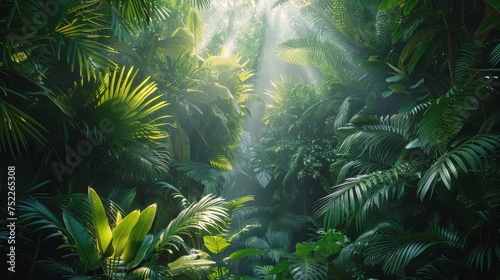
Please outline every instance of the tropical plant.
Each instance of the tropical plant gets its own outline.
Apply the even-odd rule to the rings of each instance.
[[[499,145],[496,110],[492,104],[498,104],[498,89],[482,78],[485,72],[498,73],[498,67],[495,32],[499,22],[491,17],[497,10],[487,0],[468,13],[476,2],[452,3],[445,1],[386,1],[375,2],[316,1],[306,9],[319,16],[310,21],[323,23],[323,34],[342,33],[335,41],[327,36],[295,40],[283,44],[277,53],[287,61],[302,65],[316,65],[332,84],[350,80],[348,73],[357,73],[356,66],[370,73],[361,80],[369,92],[359,92],[356,86],[344,87],[356,95],[345,100],[332,126],[340,141],[335,150],[339,158],[329,166],[336,182],[329,194],[319,201],[317,212],[324,215],[325,227],[338,227],[359,239],[343,250],[337,263],[338,267],[362,279],[366,277],[381,277],[488,278],[499,272],[487,263],[498,260],[494,253],[497,234],[488,237],[485,245],[479,245],[467,237],[477,234],[482,237],[483,229],[498,220],[498,210],[488,194],[496,189],[497,154]],[[389,32],[365,32],[366,28],[355,29],[362,21],[353,22],[353,18],[366,19],[368,14],[377,19],[375,26]],[[330,70],[336,65],[326,57],[338,57],[344,46],[350,45],[340,65],[347,70]],[[482,183],[475,194],[472,188],[474,179]],[[349,14],[359,14],[366,11],[366,16],[345,18]],[[484,220],[483,213],[487,213],[491,223]],[[334,76],[337,72],[348,76]],[[450,18],[461,18],[454,23]],[[345,89],[331,86],[333,90]]]
[[[20,205],[25,226],[29,227],[41,224],[37,231],[43,231],[46,238],[56,240],[63,243],[61,247],[72,269],[63,269],[65,265],[59,265],[59,269],[50,271],[50,275],[61,277],[83,275],[100,275],[108,279],[124,279],[128,277],[144,278],[157,277],[165,279],[178,275],[189,275],[193,273],[206,271],[215,264],[203,251],[189,248],[187,238],[194,238],[193,233],[205,232],[205,234],[214,234],[222,231],[227,224],[229,209],[240,207],[246,200],[227,202],[212,196],[207,196],[185,208],[164,227],[155,232],[154,220],[162,221],[160,217],[155,218],[157,206],[153,204],[141,211],[134,210],[122,217],[120,207],[111,201],[104,203],[93,189],[89,187],[88,200],[77,194],[63,204],[62,214],[53,212],[39,201],[33,198]],[[40,262],[41,271],[46,272],[56,268],[56,260],[47,259]],[[181,255],[171,261],[169,256],[175,257],[174,251],[181,252],[181,248],[185,249],[189,255]],[[184,199],[179,192],[176,192],[176,197]],[[63,222],[58,219],[61,214]]]

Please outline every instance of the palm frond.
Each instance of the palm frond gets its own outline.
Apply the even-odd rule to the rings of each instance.
[[[121,148],[115,148],[111,154],[106,150],[101,151],[92,157],[87,165],[90,172],[96,166],[99,166],[100,170],[106,173],[128,181],[137,182],[155,182],[165,180],[169,173],[170,154],[166,146],[159,143],[153,143],[149,143],[140,145],[129,145],[127,149]]]
[[[75,71],[76,67],[80,76],[86,76],[88,82],[91,78],[96,79],[98,74],[97,69],[94,65],[98,65],[104,69],[109,68],[115,69],[116,65],[105,53],[115,53],[114,48],[95,40],[104,39],[107,37],[96,33],[105,29],[107,27],[93,24],[80,19],[76,19],[66,25],[60,26],[55,30],[57,35],[57,45],[62,47],[58,50],[57,57],[66,57],[66,61],[70,66],[71,71]],[[62,46],[66,47],[64,50]]]
[[[343,102],[335,118],[333,128],[336,130],[341,127],[342,127],[348,123],[349,121],[354,115],[357,110],[361,109],[362,103],[360,100],[352,97],[347,97]]]
[[[290,236],[288,233],[281,231],[275,231],[268,228],[264,237],[263,238],[255,236],[252,236],[246,239],[243,243],[244,246],[250,248],[255,248],[266,251],[264,255],[258,255],[252,257],[258,259],[266,258],[271,260],[275,262],[279,262],[281,258],[285,256],[289,247],[291,243]]]
[[[157,251],[167,250],[171,245],[175,248],[177,242],[182,242],[181,236],[190,236],[190,232],[194,230],[204,230],[209,231],[209,228],[220,229],[228,218],[227,210],[224,206],[224,200],[221,198],[215,198],[211,195],[207,195],[195,203],[180,212],[178,216],[171,221],[166,228],[161,231],[158,235],[156,246]]]
[[[453,181],[458,179],[463,175],[467,176],[468,173],[482,172],[485,168],[485,161],[492,156],[496,154],[500,145],[500,134],[487,134],[483,135],[477,135],[470,138],[455,149],[439,157],[427,171],[423,175],[419,183],[417,192],[421,200],[428,196],[432,196],[437,183],[440,182],[450,191],[453,187]]]
[[[475,267],[482,271],[487,271],[491,269],[492,264],[497,263],[500,259],[499,254],[500,250],[500,246],[497,241],[489,239],[485,242],[479,243],[473,248],[470,251],[467,257],[467,262],[471,267]]]
[[[201,162],[185,161],[176,161],[171,165],[181,172],[185,172],[187,176],[200,183],[207,187],[213,185],[220,187],[224,183],[225,179],[221,171],[217,170],[213,168],[209,165],[205,163]]]
[[[407,151],[405,147],[407,143],[405,134],[409,123],[406,119],[404,115],[395,115],[380,118],[379,124],[368,125],[346,137],[336,152],[349,158],[357,158],[362,157],[383,163],[391,166],[404,157]]]
[[[68,116],[73,116],[72,111],[55,97],[51,91],[25,75],[3,68],[0,72],[0,91],[2,94],[0,100],[0,151],[8,151],[14,157],[28,151],[29,145],[44,147],[47,143],[49,137],[47,128],[38,120],[33,111],[38,106],[42,103],[56,112]]]
[[[111,2],[114,8],[118,10],[121,18],[130,25],[135,26],[144,27],[148,25],[151,19],[151,15],[154,9],[154,2],[150,1],[138,0],[129,0],[131,1],[123,0],[112,0]]]
[[[497,44],[493,50],[491,52],[489,56],[489,62],[491,66],[496,67],[500,62],[500,44]]]
[[[440,154],[445,153],[446,147],[452,138],[456,136],[472,112],[478,108],[479,104],[474,95],[477,84],[477,82],[467,82],[463,83],[458,83],[445,95],[434,101],[427,110],[424,115],[418,126],[418,131],[419,141],[425,153],[427,153],[435,147]]]
[[[194,279],[199,278],[199,273],[208,274],[209,270],[214,266],[216,262],[209,259],[210,258],[208,254],[200,251],[196,252],[191,254],[179,257],[178,259],[168,264],[169,273],[173,275],[182,275],[191,276],[198,275],[198,277],[194,277],[189,279]]]
[[[388,186],[392,188],[398,188],[402,184],[399,180],[400,176],[406,174],[412,168],[411,164],[404,163],[393,168],[368,174],[354,178],[349,178],[343,183],[332,187],[332,192],[318,201],[316,205],[315,216],[325,214],[325,228],[334,228],[338,225],[344,222],[349,222],[363,206],[369,196],[384,186]],[[388,198],[390,193],[390,188],[385,188],[385,193],[382,197]],[[371,209],[368,205],[364,210]],[[369,203],[373,203],[370,199]]]
[[[136,78],[138,71],[131,68],[127,71],[125,67],[123,69],[114,71],[110,73],[106,73],[102,79],[102,97],[95,111],[94,115],[97,120],[96,127],[102,126],[102,122],[106,122],[107,131],[103,131],[110,140],[120,147],[129,141],[135,142],[139,139],[159,140],[168,137],[162,127],[166,125],[165,120],[168,116],[160,114],[160,110],[168,104],[159,98],[162,96],[156,94],[157,85],[148,78],[144,79],[137,84]]]
[[[464,44],[460,47],[458,51],[457,56],[455,63],[454,75],[453,76],[455,80],[460,80],[466,76],[466,74],[470,72],[470,68],[481,58],[482,54],[482,50],[481,46],[477,44],[470,43],[468,44]]]
[[[345,49],[335,44],[320,41],[313,38],[300,38],[298,39],[293,39],[280,44],[276,50],[278,58],[286,62],[305,67],[313,65],[319,69],[324,75],[328,75],[334,77],[343,83],[347,83],[356,79],[362,75],[357,67],[348,59],[351,57]]]
[[[65,240],[66,238],[65,234],[64,225],[56,214],[41,202],[36,199],[31,197],[24,201],[20,201],[17,208],[20,213],[20,221],[26,222],[27,226],[35,226],[35,231],[49,230],[50,234],[45,237],[45,240],[50,239],[56,237]]]
[[[393,221],[384,221],[362,235],[357,241],[362,240],[371,243],[367,248],[367,257],[366,261],[371,264],[383,262],[382,267],[386,273],[393,274],[400,269],[405,267],[415,258],[430,248],[438,245],[450,248],[460,248],[462,245],[458,232],[444,227],[437,226],[431,227],[424,232],[417,232],[408,234],[399,224]]]
[[[453,259],[446,257],[440,257],[424,265],[417,270],[417,276],[421,276],[427,279],[443,279],[452,278],[456,276],[461,274],[465,267],[465,263],[462,261]]]
[[[190,5],[199,9],[206,8],[208,8],[211,3],[211,0],[182,0],[188,3]]]
[[[137,268],[133,270],[127,274],[127,278],[138,280],[164,280],[169,279],[168,276],[168,271],[166,267],[162,265],[152,264],[148,263],[141,267]]]
[[[37,266],[42,273],[45,277],[49,277],[55,279],[59,279],[71,276],[78,276],[78,274],[74,267],[68,264],[63,263],[59,260],[51,259],[41,260],[37,262]]]

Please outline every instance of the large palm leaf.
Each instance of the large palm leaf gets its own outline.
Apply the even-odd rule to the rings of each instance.
[[[431,247],[438,245],[449,248],[458,248],[462,246],[462,241],[457,231],[444,227],[437,226],[429,227],[425,232],[408,233],[397,223],[390,221],[385,221],[380,223],[373,229],[364,233],[357,241],[369,241],[371,244],[367,251],[367,262],[372,264],[382,262],[382,268],[389,274],[395,274],[402,268],[407,266],[413,259],[422,254]]]
[[[453,182],[460,178],[460,176],[469,176],[469,173],[483,172],[486,167],[486,161],[495,155],[500,145],[500,134],[487,134],[485,135],[479,135],[472,137],[453,150],[439,157],[436,161],[423,175],[419,183],[418,195],[422,199],[427,196],[432,196],[438,181],[444,184],[447,189],[453,189]]]
[[[418,131],[419,143],[426,153],[435,147],[440,154],[444,153],[448,144],[459,132],[465,123],[471,115],[479,106],[478,100],[475,96],[475,91],[479,85],[477,80],[472,79],[455,84],[446,95],[444,95],[431,103],[419,124]]]
[[[225,223],[225,219],[228,219],[227,209],[223,207],[225,201],[221,198],[215,198],[211,195],[207,195],[195,203],[180,212],[178,216],[171,221],[166,227],[158,233],[158,237],[155,242],[157,251],[160,252],[164,250],[168,250],[170,247],[177,248],[177,244],[183,242],[182,236],[191,236],[192,231],[201,230],[220,229]]]
[[[401,177],[405,177],[412,173],[415,167],[408,163],[404,163],[393,168],[374,172],[353,178],[349,178],[343,183],[332,187],[332,192],[317,202],[317,214],[321,215],[326,214],[325,219],[325,228],[335,227],[343,223],[349,224],[355,218],[357,218],[356,223],[358,227],[362,226],[372,212],[378,207],[391,201],[396,201],[405,195],[405,182],[400,180]]]

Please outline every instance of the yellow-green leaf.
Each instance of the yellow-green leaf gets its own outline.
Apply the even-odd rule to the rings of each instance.
[[[105,211],[101,200],[96,192],[89,186],[88,191],[89,202],[91,207],[92,217],[95,232],[98,246],[98,250],[101,255],[104,255],[110,243],[112,238],[112,234]]]
[[[208,250],[214,254],[218,254],[224,252],[226,248],[230,246],[230,244],[227,239],[221,236],[204,236],[203,239],[204,239],[204,243]]]
[[[150,230],[155,217],[157,205],[156,204],[152,204],[142,211],[137,222],[131,231],[122,257],[123,261],[127,262],[131,262],[135,257],[136,253],[141,245],[142,242]]]
[[[140,216],[139,210],[134,210],[125,217],[122,220],[112,231],[112,245],[114,249],[113,257],[120,257],[125,249],[128,242],[130,233],[136,224]]]

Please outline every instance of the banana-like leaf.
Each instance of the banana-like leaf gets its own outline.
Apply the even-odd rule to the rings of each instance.
[[[267,251],[253,248],[246,248],[248,249],[243,249],[233,252],[229,257],[229,259],[236,260],[246,257],[260,255],[265,253]]]
[[[153,239],[153,235],[149,234],[148,233],[143,240],[134,256],[134,258],[130,263],[130,268],[132,268],[138,265],[143,261],[152,245]]]
[[[208,269],[212,267],[215,263],[214,261],[207,259],[203,255],[197,254],[191,254],[189,255],[181,256],[176,260],[168,264],[169,272],[175,275],[179,275],[184,273],[188,270],[191,270],[195,268],[200,269]]]
[[[96,246],[90,235],[84,227],[69,214],[65,211],[63,211],[63,220],[67,230],[69,232],[75,243],[76,248],[82,264],[85,270],[89,269],[92,270],[96,269],[102,265],[101,258],[97,251]]]
[[[138,220],[134,227],[130,233],[126,246],[123,253],[122,258],[125,262],[131,262],[135,257],[136,253],[143,242],[143,240],[146,236],[150,230],[156,214],[156,204],[152,204],[142,211]]]
[[[98,248],[99,253],[105,257],[107,256],[107,249],[111,242],[112,238],[112,234],[104,208],[101,200],[95,190],[90,187],[88,189],[88,195],[91,208],[93,222]]]
[[[113,257],[117,258],[121,256],[126,247],[129,240],[129,236],[131,232],[134,228],[138,221],[140,216],[140,210],[134,210],[122,219],[115,227],[112,231],[112,245],[114,250]]]

